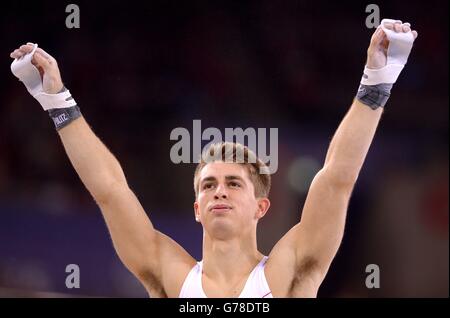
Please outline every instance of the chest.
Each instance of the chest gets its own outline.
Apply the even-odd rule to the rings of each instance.
[[[201,279],[201,287],[203,291],[207,297],[218,298],[238,298],[248,286],[246,286],[248,281],[248,276],[237,279],[233,281],[214,281],[203,275]]]

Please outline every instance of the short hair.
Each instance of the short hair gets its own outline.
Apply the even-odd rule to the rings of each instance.
[[[228,142],[211,143],[202,153],[194,174],[194,186],[195,196],[197,199],[199,192],[199,175],[201,170],[209,163],[219,161],[230,163],[242,164],[246,167],[250,178],[254,186],[254,193],[256,198],[264,197],[268,197],[271,185],[271,176],[269,172],[269,169],[265,163],[261,161],[251,149],[239,143]]]

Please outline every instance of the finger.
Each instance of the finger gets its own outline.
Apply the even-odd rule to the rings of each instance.
[[[19,59],[23,55],[20,50],[16,49],[11,53],[10,52],[10,56],[13,58]]]
[[[385,22],[384,25],[385,28],[391,30],[395,29],[394,28],[394,24],[390,22]]]
[[[29,45],[21,45],[19,48],[19,50],[26,54],[31,52],[33,50],[33,46]]]
[[[51,66],[50,61],[39,52],[36,51],[33,56],[32,61],[32,63],[36,66],[40,67],[44,70],[47,70]]]
[[[380,44],[383,40],[385,36],[385,34],[384,32],[381,28],[377,28],[377,29],[372,36],[371,41],[371,45],[376,46]]]
[[[414,37],[415,40],[418,36],[418,32],[414,30],[413,29],[412,33]]]
[[[37,58],[38,53],[35,52],[33,55],[32,60],[31,58],[31,63],[37,67],[41,67],[40,66],[37,60],[38,56]]]
[[[36,52],[38,52],[44,57],[49,60],[54,60],[54,58],[52,56],[42,49],[38,47],[36,50]]]
[[[20,46],[19,50],[25,53],[27,53],[31,52],[34,48],[34,46],[35,44],[31,42],[27,42],[27,44],[25,45]],[[36,52],[42,53],[41,54],[41,55],[51,61],[55,60],[54,59],[53,57],[44,50],[43,49],[38,47],[37,49],[36,47]]]
[[[408,33],[411,29],[410,26],[409,26],[405,24],[402,26],[402,31],[406,33],[407,31]]]
[[[394,26],[394,31],[396,32],[400,32],[402,31],[402,27],[400,23],[395,23]]]
[[[38,70],[41,76],[42,79],[43,77],[45,72],[44,71],[43,67],[37,62],[36,58],[36,54],[37,53],[33,54],[33,56],[31,60],[31,62]]]
[[[19,49],[16,49],[14,52],[17,57],[15,58],[19,59],[21,58],[26,54]]]
[[[384,52],[388,52],[387,51],[389,45],[389,41],[387,37],[388,36],[385,36],[382,41],[380,47]]]

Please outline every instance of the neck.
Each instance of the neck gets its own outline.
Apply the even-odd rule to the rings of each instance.
[[[215,280],[219,280],[228,281],[236,279],[238,277],[248,275],[258,263],[259,263],[263,256],[257,249],[256,237],[256,233],[248,235],[247,237],[234,237],[229,239],[223,240],[216,239],[212,237],[205,232],[203,240],[203,273],[208,277]]]

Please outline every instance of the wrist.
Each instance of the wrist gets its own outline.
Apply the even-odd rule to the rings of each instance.
[[[55,126],[55,129],[58,131],[72,122],[82,116],[80,109],[77,105],[68,108],[52,109],[48,110],[49,115],[53,121]]]
[[[388,100],[390,96],[390,92],[392,88],[393,84],[387,84],[383,83],[383,84],[372,85],[368,85],[360,84],[359,88],[357,92],[356,97],[360,102],[374,110],[380,107],[384,107]]]
[[[58,131],[64,127],[68,125],[73,121],[82,116],[80,109],[72,98],[69,93],[69,101],[73,102],[74,106],[64,107],[57,107],[48,109],[48,113],[50,117],[53,121],[56,129]],[[67,94],[69,91],[63,86],[62,87],[57,94]]]

